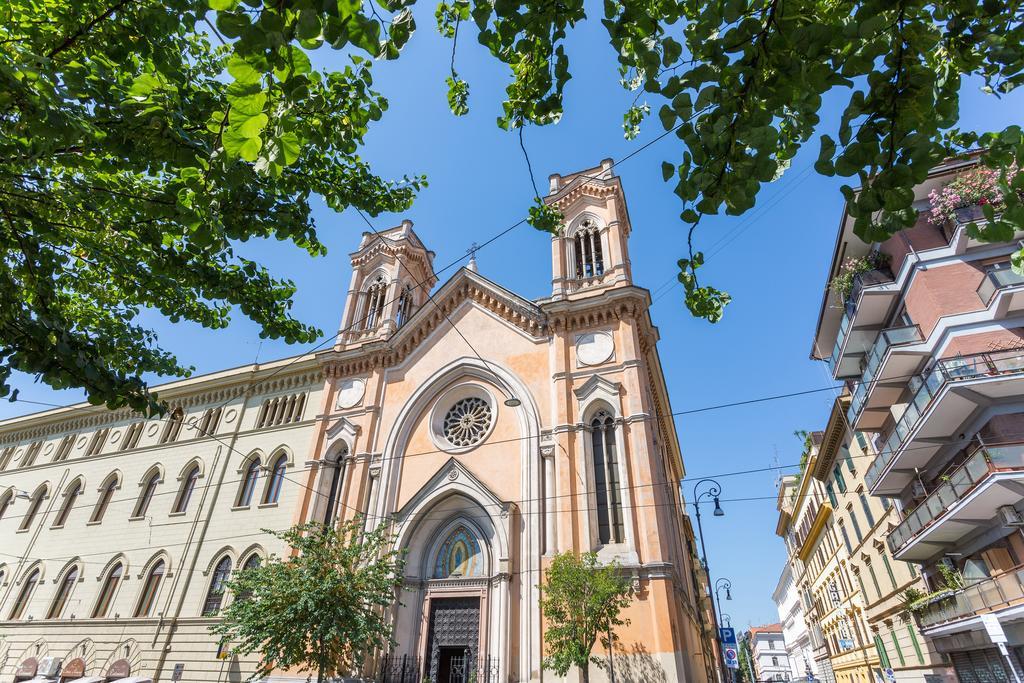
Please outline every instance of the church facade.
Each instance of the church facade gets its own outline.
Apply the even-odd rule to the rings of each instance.
[[[389,524],[407,557],[401,599],[390,609],[396,647],[361,673],[377,680],[486,681],[561,680],[541,667],[545,624],[539,605],[544,570],[556,553],[594,551],[602,561],[616,561],[632,580],[633,594],[613,654],[617,680],[709,682],[717,676],[705,579],[695,559],[693,535],[678,483],[685,474],[645,290],[634,285],[628,247],[631,227],[621,183],[606,160],[600,167],[551,179],[547,202],[564,213],[563,231],[551,239],[552,294],[540,300],[526,300],[465,267],[437,288],[432,254],[407,222],[385,231],[365,233],[351,259],[352,273],[336,345],[319,353],[187,380],[159,388],[173,410],[161,421],[76,406],[0,423],[0,532],[0,672],[8,678],[52,658],[106,679],[113,664],[154,680],[202,680],[242,680],[252,671],[252,662],[224,659],[206,629],[229,596],[216,587],[230,572],[285,548],[259,530],[308,521],[331,523],[361,515],[367,525]],[[281,670],[270,681],[305,679]],[[607,675],[594,667],[593,681]]]

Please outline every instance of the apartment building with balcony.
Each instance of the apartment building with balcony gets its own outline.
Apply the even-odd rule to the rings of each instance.
[[[840,683],[871,683],[881,677],[880,658],[867,624],[862,586],[853,572],[851,543],[846,541],[850,533],[847,529],[846,488],[841,471],[837,472],[823,464],[824,432],[813,432],[807,437],[804,465],[799,475],[783,478],[779,496],[780,519],[776,532],[785,539],[791,565],[802,565],[805,619],[811,632],[814,656],[822,680]],[[843,497],[836,493],[841,487]]]
[[[955,681],[946,656],[939,653],[923,638],[915,621],[906,609],[904,596],[908,590],[925,591],[926,587],[919,571],[910,563],[894,559],[886,542],[888,531],[900,520],[891,499],[869,496],[864,479],[865,472],[875,456],[868,434],[851,430],[846,420],[851,398],[845,393],[834,401],[810,475],[824,483],[829,501],[835,512],[835,524],[848,558],[839,562],[857,588],[861,599],[850,604],[848,615],[852,623],[866,623],[870,642],[859,648],[855,647],[833,662],[838,672],[848,663],[867,665],[873,672],[875,680],[886,681],[889,669],[899,683],[951,683]]]
[[[834,378],[848,382],[852,395],[845,417],[850,431],[868,433],[871,457],[864,475],[865,493],[891,501],[885,548],[894,560],[920,565],[925,588],[908,603],[932,649],[949,655],[960,681],[1011,681],[1024,647],[1024,517],[1024,287],[1024,279],[1012,272],[1009,261],[1024,233],[1018,231],[1009,242],[991,243],[977,239],[970,223],[977,210],[936,225],[930,212],[929,194],[977,166],[977,156],[941,164],[914,191],[919,217],[914,226],[881,243],[866,244],[852,233],[852,219],[844,212],[829,274],[831,282],[851,261],[871,269],[856,276],[849,291],[827,291],[822,304],[811,356],[828,362]],[[1008,656],[1002,656],[981,626],[983,614],[995,614],[1009,640]]]

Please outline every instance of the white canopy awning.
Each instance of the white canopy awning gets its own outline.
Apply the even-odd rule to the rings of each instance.
[[[106,683],[107,679],[104,677],[91,676],[87,676],[68,681],[65,683]]]
[[[135,676],[131,677],[116,679],[116,683],[153,683],[152,678],[148,677],[138,677]]]

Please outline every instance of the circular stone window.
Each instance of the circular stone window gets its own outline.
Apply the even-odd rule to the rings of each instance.
[[[448,410],[444,418],[443,433],[448,442],[457,447],[465,447],[472,446],[480,442],[486,435],[492,419],[490,406],[485,400],[475,397],[467,397],[459,400]]]
[[[494,400],[490,393],[480,385],[465,384],[454,387],[439,398],[434,407],[431,421],[431,437],[437,447],[448,452],[462,452],[472,449],[485,440],[494,426]]]

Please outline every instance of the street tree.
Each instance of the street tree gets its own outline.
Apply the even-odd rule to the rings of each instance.
[[[334,528],[312,523],[273,533],[288,543],[292,553],[286,558],[272,557],[257,566],[238,572],[225,585],[233,598],[223,611],[219,622],[210,628],[233,654],[259,655],[259,663],[249,680],[259,679],[278,669],[316,673],[318,683],[358,669],[368,657],[392,644],[392,630],[387,610],[396,603],[403,578],[404,556],[393,548],[394,537],[383,524],[364,533],[364,520],[359,516]]]
[[[0,4],[0,293],[0,394],[8,394],[12,370],[28,371],[53,387],[83,387],[92,402],[153,412],[164,408],[146,389],[143,373],[182,375],[188,372],[137,318],[144,309],[215,328],[226,326],[232,308],[260,323],[263,336],[311,343],[320,333],[289,315],[294,286],[236,253],[238,243],[258,236],[289,240],[315,256],[324,253],[308,208],[315,195],[337,212],[351,206],[372,214],[405,209],[424,180],[416,175],[393,184],[378,178],[358,155],[368,124],[382,116],[388,102],[372,88],[371,61],[397,59],[415,29],[414,0],[168,0],[10,0]],[[1003,206],[985,208],[989,222],[971,229],[981,239],[1005,240],[1024,224],[1024,175],[1011,173],[1024,162],[1024,143],[1019,126],[976,131],[959,128],[959,92],[975,84],[999,99],[1024,80],[1024,5],[1008,0],[686,0],[612,0],[599,5],[624,87],[636,94],[623,119],[627,138],[635,137],[652,110],[665,131],[663,173],[681,202],[679,277],[690,312],[714,323],[731,297],[697,278],[706,258],[695,246],[696,229],[706,214],[740,215],[752,208],[763,186],[781,177],[802,145],[819,138],[818,173],[854,179],[842,187],[857,234],[866,241],[879,241],[914,223],[912,189],[938,161],[976,147],[988,149],[983,162],[998,172]],[[433,12],[439,31],[452,40],[452,60],[444,75],[453,114],[469,111],[470,85],[457,73],[457,40],[471,35],[511,73],[497,125],[522,135],[524,126],[557,123],[572,70],[565,46],[569,32],[589,17],[583,0],[496,2],[489,0],[442,0]],[[536,196],[528,218],[537,229],[558,231],[561,217]],[[347,55],[347,65],[329,70],[313,69],[308,54],[324,47]],[[845,101],[837,129],[824,130],[819,116],[826,97]]]
[[[544,638],[546,655],[542,661],[543,668],[550,669],[560,676],[565,676],[573,666],[579,668],[584,683],[589,682],[589,665],[593,663],[602,668],[607,667],[607,660],[592,653],[598,641],[610,652],[616,639],[614,628],[626,623],[619,615],[631,602],[631,583],[616,563],[601,565],[593,552],[577,555],[569,551],[555,556],[545,575],[545,581],[540,587],[542,593],[541,607],[545,622]]]

